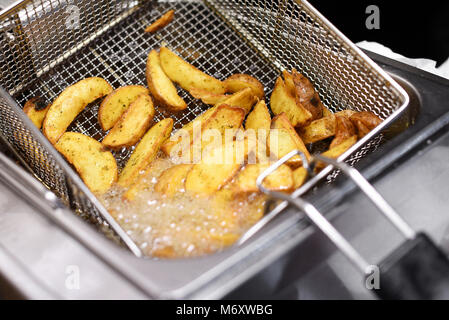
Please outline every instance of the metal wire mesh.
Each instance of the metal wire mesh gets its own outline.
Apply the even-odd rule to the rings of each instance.
[[[93,1],[34,0],[25,2],[0,18],[0,85],[7,89],[22,106],[30,97],[39,96],[50,102],[69,85],[89,76],[103,77],[115,88],[129,84],[145,84],[145,66],[147,55],[151,49],[167,46],[197,67],[222,80],[235,73],[248,73],[263,82],[268,99],[280,70],[296,68],[310,78],[316,86],[325,105],[335,111],[341,109],[370,110],[385,119],[402,104],[400,97],[381,75],[372,70],[366,62],[349,48],[312,13],[293,1],[222,0],[218,1],[171,1],[154,3],[150,1],[115,1],[107,0]],[[66,175],[38,141],[44,136],[37,138],[17,116],[17,112],[0,99],[0,131],[41,180],[64,199],[70,199],[72,207],[102,223],[98,210]],[[87,107],[73,122],[69,130],[83,133],[100,141],[105,135],[97,122],[98,103]],[[192,120],[208,107],[181,90],[180,94],[189,105],[188,109],[171,117],[175,119],[175,129]],[[156,34],[143,33],[145,27],[170,8],[175,10],[175,20]],[[381,138],[376,138],[359,151],[349,161],[353,163],[378,146]],[[114,153],[120,168],[124,164],[131,150],[124,149]],[[71,14],[75,7],[80,15],[79,24],[69,29]],[[156,121],[168,116],[163,109],[157,108]]]

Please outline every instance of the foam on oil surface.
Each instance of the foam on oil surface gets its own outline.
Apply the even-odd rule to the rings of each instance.
[[[139,246],[145,255],[166,258],[190,257],[213,253],[233,244],[241,234],[257,221],[262,216],[265,203],[265,196],[258,194],[235,195],[228,186],[209,197],[205,197],[191,194],[182,190],[172,198],[166,197],[154,191],[154,187],[163,171],[175,165],[171,160],[160,157],[152,163],[150,172],[141,181],[146,185],[145,190],[139,193],[133,201],[124,200],[123,195],[126,190],[116,187],[100,198],[105,206],[124,229]]]

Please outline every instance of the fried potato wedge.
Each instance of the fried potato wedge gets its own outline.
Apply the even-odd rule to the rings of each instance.
[[[226,88],[223,82],[201,71],[181,58],[177,55],[165,47],[160,48],[160,59],[162,68],[167,76],[173,81],[181,86],[184,90],[190,91],[194,88],[200,89],[217,94],[225,94]]]
[[[287,117],[284,113],[282,113],[275,117],[272,121],[270,133],[268,139],[268,143],[269,151],[273,154],[279,159],[294,150],[298,150],[304,153],[308,160],[310,158],[310,154],[302,140],[297,133],[289,121]],[[300,156],[296,156],[287,161],[287,164],[293,167],[297,167],[302,164],[302,160]]]
[[[335,116],[341,116],[349,118],[353,115],[357,113],[358,112],[348,109],[340,111],[339,111],[335,113]]]
[[[357,135],[355,135],[351,137],[343,141],[343,142],[336,146],[321,154],[323,156],[329,158],[336,159],[342,155],[344,153],[357,142],[358,138],[357,139]],[[319,162],[316,164],[316,168],[318,171],[322,169],[327,165],[323,162]]]
[[[186,179],[185,186],[186,191],[205,196],[211,195],[220,189],[231,180],[241,167],[247,155],[248,154],[237,154],[237,141],[219,146],[204,156],[198,164],[195,164],[188,174]],[[247,153],[247,148],[242,152]]]
[[[291,73],[293,81],[296,91],[296,95],[303,107],[309,111],[312,115],[312,120],[320,119],[323,115],[323,111],[325,108],[321,101],[319,96],[310,80],[302,74],[298,73],[296,69],[292,69],[292,73]]]
[[[201,129],[200,136],[194,136],[194,139],[201,139],[201,151],[205,150],[209,145],[223,144],[225,139],[227,130],[233,130],[234,132],[242,126],[245,117],[245,113],[243,109],[223,104],[215,108],[215,111],[207,120],[203,122]],[[216,141],[218,137],[221,140]],[[194,144],[195,140],[190,142]]]
[[[300,127],[305,125],[312,119],[312,114],[301,105],[298,100],[290,94],[284,82],[281,77],[278,77],[273,91],[271,97],[270,103],[271,109],[276,116],[282,113],[285,113],[291,123],[295,127]]]
[[[265,94],[263,85],[255,78],[249,75],[245,74],[234,74],[229,77],[223,81],[226,87],[227,92],[234,93],[238,92],[246,88],[250,88],[255,96],[260,100],[264,99]]]
[[[173,154],[178,154],[174,149],[176,146],[179,150],[179,145],[183,139],[185,139],[187,135],[192,142],[193,136],[194,124],[201,128],[201,127],[209,118],[216,110],[219,105],[225,104],[231,107],[238,107],[243,109],[247,113],[257,101],[257,99],[249,88],[247,88],[236,93],[231,95],[221,103],[207,110],[192,121],[185,125],[172,136],[169,140],[165,142],[161,149],[166,155],[171,156],[173,150]]]
[[[323,117],[325,117],[330,116],[334,114],[331,110],[325,107],[323,110]]]
[[[148,56],[146,67],[146,73],[147,83],[151,93],[157,102],[171,111],[175,112],[183,110],[187,108],[186,102],[178,95],[177,90],[173,83],[166,75],[162,69],[160,61],[159,53],[155,50],[151,50]]]
[[[210,105],[214,105],[219,104],[225,101],[229,96],[230,95],[212,93],[201,89],[196,88],[192,88],[189,93],[195,98],[200,100],[204,103]]]
[[[154,117],[155,111],[151,97],[146,94],[141,94],[133,101],[125,112],[103,140],[102,144],[107,147],[116,150],[125,147],[130,147],[136,144],[149,128]]]
[[[26,102],[23,108],[23,112],[28,116],[35,126],[39,129],[41,129],[44,119],[50,107],[50,105],[45,106],[43,103],[42,98],[38,97],[34,97]]]
[[[143,137],[138,144],[119,176],[118,185],[122,187],[129,187],[134,182],[140,171],[144,170],[156,157],[162,144],[170,136],[173,126],[173,119],[169,118],[166,118],[154,125]]]
[[[185,182],[188,172],[192,169],[193,165],[191,164],[180,164],[172,167],[164,171],[158,179],[158,181],[155,186],[155,191],[159,193],[168,197],[172,197],[178,193],[183,192],[185,186]]]
[[[175,11],[173,10],[169,10],[159,18],[150,25],[145,28],[145,32],[150,33],[154,33],[167,25],[173,20]]]
[[[247,193],[259,192],[256,182],[257,178],[271,165],[268,162],[263,164],[248,164],[240,171],[232,184],[232,189],[238,192]],[[274,191],[290,191],[293,187],[294,184],[292,171],[289,166],[283,165],[265,179],[263,184],[265,188]]]
[[[256,131],[262,130],[266,130],[267,134],[269,132],[271,125],[271,117],[268,109],[266,105],[264,100],[260,100],[249,114],[246,120],[245,129],[247,130],[251,129]]]
[[[294,188],[295,190],[299,188],[306,182],[308,175],[308,174],[307,170],[303,167],[300,167],[294,170],[292,175],[293,177],[293,182]]]
[[[350,116],[350,119],[354,124],[357,127],[358,133],[359,138],[363,138],[366,135],[372,130],[380,124],[382,123],[382,120],[373,113],[368,111],[364,111],[362,112],[354,113],[354,114]]]
[[[139,173],[137,178],[130,186],[123,195],[121,199],[129,201],[134,201],[136,197],[137,197],[151,190],[154,185],[152,178],[153,176],[152,174],[158,166],[158,162],[162,162],[165,161],[161,158],[156,158],[143,170]]]
[[[52,144],[55,144],[78,114],[90,103],[108,94],[112,91],[112,88],[106,80],[98,77],[90,77],[82,80],[66,88],[54,101],[50,107],[45,117],[43,124],[43,132],[44,134]]]
[[[258,98],[254,95],[252,90],[249,88],[245,88],[231,95],[220,104],[226,104],[232,107],[237,107],[242,108],[245,112],[245,114],[248,114],[251,110],[254,105],[258,102]]]
[[[336,118],[336,125],[335,136],[330,145],[330,149],[331,149],[337,146],[347,139],[357,134],[356,128],[350,119],[344,116],[338,116],[338,115],[334,118]]]
[[[111,92],[102,102],[99,108],[98,115],[98,119],[101,126],[104,131],[110,130],[117,122],[123,114],[128,108],[131,103],[141,94],[148,94],[148,89],[142,86],[138,85],[130,85],[121,87]]]
[[[222,104],[212,109],[211,115],[200,119],[194,124],[200,127],[196,129],[192,129],[191,133],[186,131],[178,144],[170,150],[169,156],[177,163],[187,163],[199,161],[203,153],[224,143],[226,139],[234,139],[234,136],[242,125],[245,117],[245,113],[243,109]],[[173,136],[170,141],[172,141]]]
[[[333,114],[330,116],[326,117],[313,121],[308,125],[300,129],[300,136],[305,144],[314,143],[326,139],[335,135],[336,127],[336,118]]]
[[[96,140],[80,133],[70,132],[65,132],[54,146],[75,168],[87,186],[92,192],[100,194],[107,191],[117,179],[117,164],[112,154],[108,151]]]

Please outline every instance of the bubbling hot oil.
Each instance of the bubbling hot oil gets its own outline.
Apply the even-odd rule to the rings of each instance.
[[[260,194],[235,194],[230,187],[226,187],[209,197],[194,195],[182,190],[174,196],[169,198],[154,191],[154,187],[163,171],[175,165],[171,160],[161,157],[152,163],[150,172],[141,177],[140,183],[146,184],[144,190],[138,194],[133,201],[124,200],[123,195],[126,190],[119,187],[112,188],[107,194],[103,195],[101,199],[105,206],[122,227],[137,244],[145,255],[163,258],[178,258],[199,256],[219,251],[231,245],[250,227],[262,217],[265,204],[266,197]]]

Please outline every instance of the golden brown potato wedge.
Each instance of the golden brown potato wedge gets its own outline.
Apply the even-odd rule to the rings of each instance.
[[[226,88],[223,82],[201,71],[181,58],[170,50],[164,47],[160,48],[160,59],[162,68],[167,76],[173,81],[181,86],[184,90],[190,91],[194,88],[200,89],[217,94],[225,94]]]
[[[155,111],[151,97],[146,94],[141,94],[133,101],[125,112],[103,140],[102,144],[107,147],[116,150],[125,147],[130,147],[136,144],[148,129],[154,117]]]
[[[303,107],[309,111],[312,115],[311,121],[312,120],[320,119],[323,115],[323,111],[325,108],[321,101],[321,100],[313,85],[308,78],[303,75],[298,73],[296,69],[292,69],[292,78],[296,91],[296,95]]]
[[[177,149],[179,149],[179,144],[182,140],[184,134],[188,136],[191,142],[193,139],[193,134],[194,124],[200,128],[216,110],[219,105],[224,104],[228,105],[232,107],[238,107],[244,109],[246,113],[248,112],[257,101],[257,99],[249,88],[247,88],[236,93],[231,95],[221,103],[207,110],[192,121],[183,126],[180,130],[175,133],[169,140],[165,142],[161,149],[166,155],[171,156],[172,150],[176,155],[179,150],[177,151],[173,151],[175,147],[178,146]]]
[[[173,20],[174,16],[174,10],[169,10],[154,22],[150,25],[145,28],[145,32],[152,33],[153,33],[159,30],[167,25]]]
[[[185,186],[186,191],[201,195],[211,195],[222,188],[227,183],[231,180],[241,167],[247,155],[241,154],[237,155],[236,148],[236,142],[233,142],[219,146],[204,156],[198,164],[195,164],[188,174],[186,179]]]
[[[92,192],[101,194],[107,191],[117,179],[117,164],[112,154],[108,151],[96,140],[80,133],[70,132],[65,132],[55,145],[55,147],[75,168],[87,186]]]
[[[334,148],[335,147],[347,139],[357,134],[356,129],[354,125],[347,117],[343,116],[338,116],[338,115],[334,118],[336,118],[336,125],[335,136],[330,145],[330,149]]]
[[[310,158],[310,154],[303,142],[289,121],[287,117],[284,113],[282,113],[275,117],[272,121],[270,134],[268,139],[268,143],[269,151],[273,154],[279,159],[294,150],[298,150],[304,153],[308,160]],[[299,167],[302,163],[300,156],[295,156],[288,161],[287,164],[293,167]]]
[[[355,135],[347,139],[338,145],[321,154],[323,156],[329,158],[336,159],[342,155],[344,153],[357,142],[357,135]],[[318,162],[316,165],[316,168],[318,171],[322,169],[327,165],[322,162]]]
[[[380,124],[381,124],[382,120],[373,113],[368,111],[364,111],[362,112],[354,113],[354,114],[350,116],[350,119],[354,124],[357,127],[358,133],[359,138],[362,138],[372,130]]]
[[[191,137],[189,131],[184,133],[190,137],[182,137],[178,144],[172,148],[170,150],[169,156],[176,162],[189,163],[193,161],[195,162],[199,160],[203,152],[207,152],[208,148],[213,148],[224,143],[225,139],[233,139],[236,132],[242,125],[245,117],[245,113],[243,109],[222,104],[214,108],[210,116],[204,117],[196,121],[195,125],[201,126],[195,130],[192,125]],[[171,143],[173,139],[177,139],[177,137],[173,137],[170,140]]]
[[[264,100],[260,100],[249,114],[246,120],[245,126],[246,130],[251,129],[256,131],[261,130],[266,130],[267,134],[269,132],[271,125],[271,117],[268,109],[266,105]]]
[[[229,96],[230,95],[212,93],[201,89],[196,88],[192,88],[189,93],[195,98],[200,100],[204,103],[210,105],[214,105],[219,104],[225,101]]]
[[[43,132],[52,144],[55,144],[78,114],[90,103],[108,94],[112,91],[112,88],[106,80],[98,77],[90,77],[82,80],[66,88],[54,101],[50,107],[45,117],[43,124]]]
[[[203,123],[201,129],[200,136],[194,136],[194,139],[201,139],[201,151],[205,150],[207,146],[211,145],[222,144],[226,136],[226,130],[234,130],[234,132],[242,126],[245,117],[245,113],[243,109],[222,104],[222,105],[217,106],[214,113],[205,121]],[[220,141],[214,141],[218,138],[221,138]],[[193,144],[196,142],[194,140],[190,142]]]
[[[308,125],[300,129],[300,136],[305,144],[314,143],[326,139],[335,135],[336,123],[335,117],[333,114],[330,116],[321,118],[312,122]]]
[[[188,172],[192,169],[193,165],[191,164],[180,164],[172,167],[164,171],[158,179],[158,181],[155,186],[155,191],[160,193],[168,197],[172,197],[178,193],[183,192],[185,186],[185,182]]]
[[[294,187],[295,190],[299,188],[306,182],[308,175],[308,174],[307,170],[303,167],[299,167],[293,171],[293,175]]]
[[[154,125],[144,136],[138,144],[119,176],[118,183],[120,187],[129,187],[136,179],[140,171],[144,170],[155,158],[161,146],[170,135],[173,125],[173,120],[170,118],[166,118]]]
[[[340,111],[339,111],[335,113],[335,116],[341,116],[349,118],[353,115],[357,113],[358,112],[348,109]]]
[[[264,88],[262,84],[255,78],[246,74],[235,74],[225,79],[224,83],[227,89],[227,92],[234,93],[242,90],[246,88],[251,88],[251,89],[256,97],[261,100],[264,99],[265,94],[264,93]]]
[[[240,171],[232,184],[232,189],[238,192],[247,193],[259,192],[256,182],[257,178],[271,165],[267,163],[265,164],[248,164]],[[267,177],[264,181],[264,187],[273,191],[290,191],[293,187],[293,178],[292,171],[289,166],[283,165]]]
[[[99,108],[98,115],[98,119],[101,126],[104,131],[111,129],[117,122],[123,114],[128,108],[131,103],[141,94],[148,94],[148,89],[142,86],[138,85],[131,85],[127,86],[124,86],[117,89],[110,93],[102,102]]]
[[[26,102],[24,106],[23,111],[30,119],[33,123],[38,129],[41,129],[44,119],[50,107],[50,105],[44,106],[42,98],[38,97],[34,97]]]
[[[323,110],[323,117],[325,117],[330,116],[334,114],[332,111],[325,107]]]
[[[245,88],[227,97],[227,99],[223,100],[224,101],[219,104],[226,104],[232,107],[237,107],[242,108],[245,112],[245,114],[248,114],[251,110],[254,105],[258,102],[258,98],[254,95],[252,90],[249,88]]]
[[[156,100],[161,106],[165,107],[171,111],[174,112],[180,111],[186,109],[187,105],[183,99],[178,95],[177,90],[173,83],[166,75],[162,69],[160,61],[159,53],[155,50],[151,50],[148,56],[146,67],[146,73],[147,83],[151,93]]]
[[[300,127],[305,125],[312,119],[312,114],[301,105],[298,100],[290,94],[284,82],[281,77],[278,77],[270,101],[271,109],[276,116],[282,113],[285,113],[291,123],[295,127]]]

